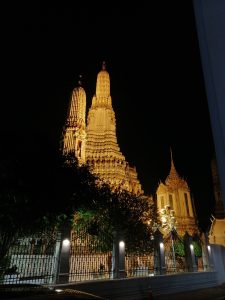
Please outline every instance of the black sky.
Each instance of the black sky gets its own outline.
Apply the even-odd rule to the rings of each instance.
[[[105,60],[111,79],[111,91],[113,107],[116,115],[118,143],[128,162],[136,166],[139,178],[146,193],[154,193],[160,180],[165,180],[170,168],[170,155],[169,148],[172,147],[175,165],[179,174],[186,179],[193,194],[200,223],[203,227],[207,226],[213,205],[211,183],[210,162],[213,152],[213,146],[209,116],[194,20],[192,1],[153,1],[147,4],[132,4],[128,6],[95,3],[91,4],[80,1],[61,1],[60,5],[52,1],[35,2],[31,1],[26,3],[10,3],[3,11],[4,22],[2,29],[2,66],[3,82],[1,128],[1,133],[9,133],[14,140],[30,139],[41,148],[51,144],[58,145],[65,119],[71,91],[76,86],[78,75],[83,74],[83,85],[87,94],[87,107],[90,107],[92,97],[95,92],[96,77],[101,67],[102,61]]]

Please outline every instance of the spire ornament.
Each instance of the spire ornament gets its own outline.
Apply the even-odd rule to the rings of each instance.
[[[102,66],[102,70],[106,70],[106,63],[107,62],[103,61]]]
[[[180,178],[177,172],[174,164],[172,152],[172,148],[170,147],[171,162],[171,166],[170,171],[168,178],[173,179],[171,180],[176,180]]]
[[[78,77],[78,86],[82,86],[82,76],[81,73]]]

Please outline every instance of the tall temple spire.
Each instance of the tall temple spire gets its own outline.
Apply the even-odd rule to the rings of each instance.
[[[86,95],[85,91],[82,86],[81,80],[82,76],[79,74],[78,82],[78,86],[74,88],[71,96],[69,109],[66,124],[64,135],[64,140],[63,153],[74,153],[80,163],[83,163],[85,160],[85,155],[86,123],[85,118],[86,120]]]
[[[135,193],[142,193],[141,186],[137,178],[136,170],[130,167],[126,161],[124,156],[120,151],[117,140],[116,131],[116,120],[114,111],[112,105],[112,101],[110,93],[110,78],[109,74],[106,70],[106,64],[103,62],[101,71],[97,75],[96,88],[96,92],[92,99],[92,105],[89,111],[87,121],[87,128],[86,161],[91,165],[93,172],[104,181],[110,184],[115,188],[119,186]]]
[[[67,120],[68,121],[73,124],[73,126],[79,127],[84,129],[85,127],[86,105],[86,94],[84,88],[83,90],[81,79],[82,79],[82,75],[79,75],[78,82],[78,86],[73,89],[75,90],[73,90],[70,102],[69,114]]]
[[[118,189],[127,190],[137,195],[143,194],[142,188],[137,176],[136,169],[130,167],[124,156],[121,152],[117,142],[115,113],[112,107],[112,102],[110,92],[110,78],[109,74],[106,70],[106,64],[103,62],[101,71],[97,74],[96,88],[96,92],[92,99],[92,105],[88,112],[87,127],[85,122],[86,112],[86,94],[81,84],[81,76],[79,76],[78,85],[72,92],[66,126],[64,132],[64,138],[63,153],[74,153],[77,158],[79,163],[89,163],[91,172],[97,176],[101,181],[109,184],[114,189]]]

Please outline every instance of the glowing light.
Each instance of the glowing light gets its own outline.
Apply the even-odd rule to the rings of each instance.
[[[193,250],[194,248],[194,247],[191,243],[190,245],[190,249]]]
[[[119,247],[122,248],[126,247],[125,246],[125,245],[124,241],[120,241],[119,243]]]
[[[64,239],[63,242],[63,246],[65,247],[67,247],[71,244],[70,243],[69,239]]]
[[[160,246],[160,248],[164,248],[164,245],[161,241]]]
[[[210,250],[211,252],[211,248],[210,245],[207,246],[209,252]]]

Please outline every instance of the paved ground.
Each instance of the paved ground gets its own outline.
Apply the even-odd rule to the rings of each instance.
[[[193,291],[186,292],[173,294],[169,295],[153,296],[153,299],[151,298],[147,299],[149,300],[200,300],[225,300],[225,282],[224,284],[214,287],[201,289]],[[37,296],[38,295],[34,296],[22,297],[20,294],[20,297],[9,298],[15,300],[37,300],[42,299],[44,300],[49,298]],[[8,297],[6,298],[4,296],[0,295],[0,299],[9,299]],[[58,298],[53,298],[56,299],[60,299]],[[66,298],[64,299],[68,299],[70,298]],[[51,299],[53,300],[52,296]]]
[[[215,287],[201,289],[193,291],[191,291],[183,293],[179,293],[170,295],[166,295],[156,296],[152,299],[157,300],[225,300],[225,284],[220,285]]]

